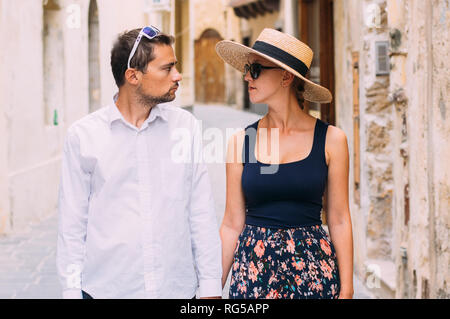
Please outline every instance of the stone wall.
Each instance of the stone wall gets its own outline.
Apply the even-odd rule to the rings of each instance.
[[[361,164],[361,203],[356,203],[353,182],[355,171],[350,171],[350,196],[355,244],[355,269],[357,274],[377,296],[403,298],[449,298],[449,260],[448,238],[449,230],[449,165],[444,159],[449,158],[449,149],[447,139],[449,131],[447,122],[450,86],[449,47],[450,1],[387,0],[341,1],[335,0],[335,27],[336,103],[337,125],[344,129],[348,136],[351,155],[355,150],[351,107],[353,103],[352,84],[352,53],[359,53],[360,140]],[[374,43],[381,40],[389,41],[390,74],[381,76],[375,76]],[[368,9],[375,4],[380,8],[379,23],[375,28],[367,23]],[[354,170],[353,155],[349,166]]]
[[[449,252],[448,248],[449,218],[448,192],[449,174],[449,164],[445,159],[449,156],[448,141],[449,131],[445,116],[448,110],[450,74],[449,69],[449,45],[450,5],[448,1],[409,1],[404,3],[408,11],[408,56],[406,66],[407,81],[406,94],[409,101],[408,123],[409,187],[410,213],[407,268],[405,277],[415,284],[404,294],[414,297],[450,297],[449,284]]]
[[[449,240],[450,226],[450,165],[445,159],[450,159],[450,152],[449,141],[450,131],[448,123],[450,100],[450,69],[449,65],[450,55],[450,1],[434,1],[430,4],[433,18],[431,22],[432,56],[433,78],[432,99],[430,115],[433,119],[430,126],[433,136],[432,144],[433,164],[434,170],[433,175],[432,192],[435,214],[434,223],[435,241],[434,272],[435,276],[431,276],[431,283],[435,289],[431,290],[431,295],[440,298],[450,298],[450,274],[449,270],[450,258]]]

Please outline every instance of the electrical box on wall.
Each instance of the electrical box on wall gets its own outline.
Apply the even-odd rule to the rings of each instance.
[[[157,11],[170,11],[171,9],[171,4],[170,0],[145,0],[144,5],[144,9],[146,12]]]
[[[390,71],[389,50],[389,42],[387,41],[379,41],[375,43],[376,76],[377,75],[388,75]]]

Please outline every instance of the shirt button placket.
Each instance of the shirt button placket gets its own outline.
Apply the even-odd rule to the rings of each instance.
[[[143,221],[143,225],[141,237],[142,239],[143,257],[144,271],[144,277],[145,287],[147,291],[151,289],[152,279],[151,280],[153,254],[152,249],[152,240],[153,232],[151,220],[151,194],[150,183],[151,179],[150,174],[150,163],[148,155],[148,146],[146,142],[146,136],[145,131],[139,131],[137,134],[137,141],[136,145],[137,161],[139,185],[139,193],[141,208],[141,217]]]

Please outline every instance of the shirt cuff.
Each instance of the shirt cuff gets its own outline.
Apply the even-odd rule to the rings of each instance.
[[[83,299],[82,292],[80,289],[67,289],[63,291],[62,294],[63,299]]]
[[[219,279],[206,279],[200,280],[198,294],[199,298],[206,297],[222,297],[222,287],[221,278],[217,278]]]

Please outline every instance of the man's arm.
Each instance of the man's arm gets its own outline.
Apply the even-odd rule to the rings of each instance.
[[[84,258],[89,196],[90,192],[90,174],[84,171],[81,162],[79,138],[70,128],[63,149],[62,163],[58,204],[58,225],[57,252],[56,260],[58,273],[63,289],[63,298],[68,299],[73,298],[78,299],[82,299],[81,286],[81,275]]]
[[[193,139],[193,171],[192,184],[190,198],[190,226],[192,237],[192,241],[194,256],[198,272],[199,282],[199,294],[200,298],[213,297],[217,297],[221,298],[222,294],[221,278],[222,274],[221,255],[221,245],[214,205],[210,181],[206,166],[203,162],[202,155],[202,133],[197,121],[195,121]]]

